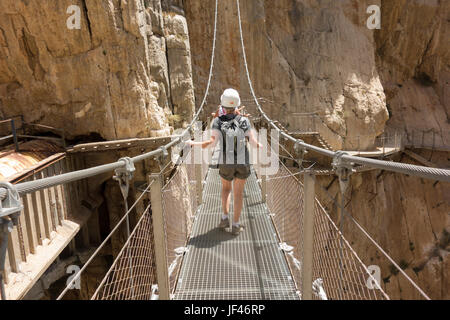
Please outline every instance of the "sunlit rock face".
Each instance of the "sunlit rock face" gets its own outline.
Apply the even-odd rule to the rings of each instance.
[[[448,118],[449,70],[449,1],[402,1],[390,0],[372,1],[240,0],[247,59],[256,94],[276,103],[263,103],[263,107],[271,117],[293,128],[297,125],[295,113],[317,112],[329,130],[321,132],[335,149],[370,149],[376,136],[383,132],[387,126],[410,134],[413,129],[436,130],[436,141],[447,146],[450,133]],[[450,231],[448,185],[392,173],[376,171],[353,175],[350,190],[346,196],[347,209],[420,287],[434,299],[448,299],[448,235]],[[242,58],[235,0],[219,1],[218,39],[213,81],[207,107],[211,110],[216,109],[223,89],[233,87],[239,89],[246,100],[251,96]],[[208,77],[214,17],[214,0],[185,0],[185,8],[191,40],[192,56],[197,101],[203,96]],[[422,298],[406,280],[347,219],[344,228],[344,234],[366,265],[380,265],[383,288],[393,299]],[[373,3],[381,7],[381,29],[369,30],[366,23],[371,14],[365,11]],[[438,166],[449,167],[447,152],[415,151]],[[339,221],[333,203],[319,186],[316,194],[335,220]],[[339,183],[330,178],[318,178],[318,184],[329,187],[328,191],[335,198],[339,191]],[[398,155],[396,161],[420,164],[406,156]]]
[[[66,129],[69,138],[97,132],[103,139],[111,139],[167,135],[171,133],[170,117],[174,112],[189,120],[195,108],[193,89],[189,42],[186,23],[181,11],[173,12],[177,7],[164,1],[124,0],[99,1],[95,0],[27,1],[4,0],[0,2],[0,115],[4,117],[23,113],[27,122],[36,122]],[[69,29],[76,21],[79,12],[80,29]],[[70,5],[76,5],[75,11],[70,11]]]
[[[391,118],[388,123],[389,127],[395,128],[408,135],[409,139],[417,142],[423,137],[418,133],[425,131],[429,134],[425,135],[425,144],[439,146],[448,146],[450,142],[450,123],[449,119],[450,109],[450,44],[448,40],[450,32],[450,1],[392,1],[382,0],[382,28],[375,33],[377,53],[377,65],[386,94]]]
[[[294,130],[298,124],[296,113],[317,112],[323,122],[316,128],[323,131],[329,143],[336,148],[355,148],[358,140],[362,149],[371,148],[376,136],[383,132],[388,116],[384,91],[378,73],[375,58],[376,45],[373,30],[367,29],[367,20],[369,16],[366,12],[368,5],[365,1],[301,1],[283,0],[275,1],[253,0],[241,2],[244,36],[250,72],[257,95],[275,102],[264,106],[270,115]],[[224,87],[238,88],[246,98],[250,97],[240,45],[236,0],[220,1],[219,8],[217,55],[209,107],[214,108]],[[193,56],[193,65],[197,99],[202,96],[207,79],[214,17],[214,0],[199,1],[187,0],[185,6],[190,33]],[[378,0],[369,4],[379,4]]]
[[[449,184],[390,172],[376,170],[370,172],[353,174],[345,197],[346,210],[370,235],[426,294],[432,299],[449,299],[450,285],[449,278],[450,218],[448,214],[450,210]],[[371,242],[352,221],[347,214],[343,224],[343,234],[366,265],[375,265],[380,267],[381,286],[392,299],[424,299],[418,291]],[[337,212],[336,205],[331,199],[337,199],[340,192],[338,180],[333,181],[333,177],[318,177],[317,195],[335,221],[340,221],[340,216]],[[448,166],[448,153],[425,150],[415,151],[438,166]],[[399,162],[419,164],[405,155],[393,159]],[[327,191],[319,186],[327,187]]]
[[[215,0],[0,0],[0,117],[23,114],[26,121],[65,128],[68,139],[96,133],[104,139],[169,135],[174,127],[183,126],[192,119],[196,102],[202,101],[208,78],[212,46]],[[448,43],[450,0],[240,0],[246,52],[256,95],[271,101],[261,103],[272,119],[278,120],[290,130],[300,129],[299,113],[317,112],[321,120],[317,129],[334,149],[370,149],[376,137],[389,127],[411,135],[414,130],[433,130],[437,144],[450,145],[449,113],[450,47]],[[375,171],[352,175],[346,208],[407,273],[434,299],[449,299],[449,189],[447,184],[390,173]],[[205,115],[216,109],[223,90],[229,87],[237,88],[252,112],[251,96],[242,56],[235,0],[219,0],[218,31],[215,66]],[[364,262],[381,266],[382,286],[392,298],[421,298],[418,294],[366,238],[347,221],[344,226],[344,235]],[[101,193],[108,205],[110,221],[118,221],[123,211],[118,185],[109,182]],[[429,150],[414,150],[438,166],[449,167],[448,152],[433,152]],[[367,27],[369,4],[381,7],[381,29],[372,31]],[[337,222],[336,204],[318,187],[317,196]],[[317,185],[327,186],[333,198],[339,193],[338,181],[331,177],[319,177]],[[80,29],[69,29],[66,22],[74,15],[66,10],[74,4],[80,9]],[[87,162],[89,166],[102,164],[119,158],[114,155],[110,158]],[[124,241],[124,237],[116,239],[112,251],[116,254]],[[419,164],[406,156],[399,154],[393,160]],[[91,189],[99,188],[109,177],[90,183]]]

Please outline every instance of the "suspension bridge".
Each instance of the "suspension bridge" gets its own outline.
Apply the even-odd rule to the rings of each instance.
[[[125,213],[56,299],[63,299],[117,230],[126,225],[127,239],[104,277],[90,298],[94,300],[217,299],[274,299],[283,300],[314,299],[389,299],[389,297],[343,235],[341,226],[337,226],[315,196],[315,172],[308,170],[293,172],[278,158],[279,171],[274,174],[266,175],[264,167],[258,164],[253,166],[252,173],[245,186],[242,220],[246,228],[239,237],[217,229],[221,212],[220,191],[221,185],[217,167],[217,149],[214,154],[212,163],[194,164],[191,155],[182,143],[191,136],[194,126],[205,106],[213,74],[217,32],[218,4],[216,0],[214,31],[209,77],[204,97],[191,123],[183,132],[155,150],[132,157],[121,158],[116,162],[13,184],[0,182],[0,228],[2,239],[0,269],[1,297],[8,298],[8,287],[5,287],[4,268],[7,252],[11,252],[10,233],[20,221],[20,214],[24,208],[23,197],[51,188],[62,186],[96,176],[114,172],[124,198]],[[307,143],[284,130],[264,112],[254,91],[247,63],[239,0],[236,0],[241,44],[248,83],[259,117],[257,127],[276,130],[280,137],[279,145],[299,166],[306,152],[315,153],[332,160],[333,172],[339,179],[342,194],[346,190],[351,174],[363,168],[379,169],[439,181],[450,182],[450,170],[426,167],[362,157]],[[129,207],[127,200],[136,164],[149,159],[157,159],[161,170],[148,176],[148,182],[135,202]],[[430,298],[369,234],[351,215],[351,220],[386,259],[390,261],[424,300]],[[169,152],[176,148],[182,149],[182,154],[175,165],[169,160]],[[139,211],[136,225],[132,229],[129,217],[132,211]],[[289,142],[294,146],[295,154],[290,153],[284,145]],[[125,145],[141,142],[132,140],[120,142]],[[108,143],[102,143],[102,148],[109,148]]]

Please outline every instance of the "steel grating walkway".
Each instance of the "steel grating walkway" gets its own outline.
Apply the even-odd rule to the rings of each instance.
[[[185,255],[174,296],[174,300],[293,300],[299,298],[284,255],[279,246],[277,236],[266,205],[262,203],[261,192],[254,171],[247,181],[244,193],[244,207],[241,217],[241,222],[247,228],[238,236],[234,236],[227,232],[217,228],[222,213],[221,200],[221,185],[218,169],[210,169],[206,181],[203,197],[204,202],[196,216],[188,246],[189,251]]]

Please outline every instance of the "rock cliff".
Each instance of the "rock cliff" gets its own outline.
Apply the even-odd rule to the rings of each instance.
[[[417,145],[422,137],[418,132],[434,132],[425,136],[426,144],[432,147],[433,141],[436,146],[448,146],[450,142],[450,85],[450,48],[448,40],[450,32],[450,3],[446,1],[392,1],[382,0],[382,28],[375,33],[377,60],[377,68],[386,93],[390,118],[387,126],[401,130]]]
[[[118,0],[99,1],[95,0],[27,1],[4,0],[0,2],[0,116],[6,117],[23,113],[27,122],[35,122],[65,129],[69,138],[97,133],[104,139],[109,140],[121,138],[170,135],[173,115],[178,115],[188,122],[195,108],[190,60],[190,49],[186,21],[180,8],[176,13],[176,5],[168,1]],[[69,29],[68,25],[76,27],[78,13],[80,28]]]
[[[449,277],[450,223],[449,215],[450,209],[449,184],[393,173],[375,170],[370,172],[354,174],[351,178],[351,184],[345,196],[345,209],[417,284],[433,299],[449,299],[450,281]],[[378,265],[381,269],[381,286],[392,299],[423,299],[418,292],[394,266],[368,239],[346,215],[344,219],[344,236],[367,265]],[[333,178],[318,178],[317,195],[335,221],[340,222],[341,217],[335,203],[340,203],[338,181]],[[438,165],[448,165],[448,155],[443,152],[434,152],[422,150],[420,154]],[[395,161],[420,165],[415,161],[404,155],[395,157]]]
[[[291,127],[296,127],[296,113],[317,112],[331,132],[329,143],[335,148],[355,148],[355,137],[361,136],[360,149],[370,148],[374,138],[386,129],[397,130],[408,135],[409,140],[417,140],[417,131],[434,131],[436,145],[447,146],[450,136],[449,117],[449,49],[448,43],[450,4],[444,1],[365,1],[254,0],[241,2],[246,50],[251,75],[257,95],[275,102],[263,105],[270,116]],[[448,273],[448,237],[450,226],[448,215],[450,204],[448,184],[436,183],[402,175],[375,171],[353,176],[351,190],[346,196],[346,208],[411,277],[434,299],[447,299],[450,284]],[[246,98],[250,98],[241,52],[235,0],[220,1],[218,52],[212,92],[209,100],[211,109],[215,107],[223,89],[230,86],[240,89]],[[185,0],[185,6],[192,44],[194,79],[197,97],[202,95],[207,76],[213,15],[214,1]],[[368,241],[347,219],[344,233],[365,263],[380,265],[384,289],[395,299],[421,298],[416,291]],[[335,179],[319,178],[319,185],[328,188],[328,193],[318,186],[317,194],[337,222],[340,218],[336,211],[338,183]],[[381,7],[381,30],[369,30],[366,25],[369,15],[366,10],[372,3]],[[415,150],[440,167],[449,167],[448,154],[423,150]],[[394,160],[422,165],[407,156],[398,156]]]
[[[214,18],[214,0],[0,0],[0,118],[23,113],[26,121],[64,128],[71,139],[94,133],[107,140],[134,137],[165,136],[192,119],[195,103],[203,97],[209,70]],[[263,106],[270,116],[294,131],[299,124],[300,114],[316,112],[322,120],[328,141],[336,149],[355,148],[356,138],[360,149],[369,149],[377,136],[387,129],[400,130],[414,141],[414,130],[433,132],[435,144],[448,146],[450,137],[449,113],[450,47],[448,42],[450,14],[450,2],[442,0],[339,0],[241,0],[241,6],[246,52],[256,94],[265,99]],[[433,299],[449,298],[449,185],[380,171],[352,175],[352,185],[346,197],[348,210]],[[214,74],[207,106],[208,113],[216,109],[221,92],[229,86],[238,89],[251,110],[250,93],[242,57],[235,0],[220,0],[219,5],[218,38]],[[419,298],[391,264],[374,251],[361,233],[349,228],[348,221],[343,232],[366,264],[380,264],[384,286],[391,298]],[[368,5],[379,5],[381,9],[381,30],[368,30]],[[441,167],[449,167],[448,152],[415,151]],[[316,192],[338,222],[336,207],[322,188]],[[80,10],[80,29],[69,29],[67,23],[77,21],[67,9],[74,4]],[[330,178],[320,179],[334,200],[338,192],[338,183]],[[398,155],[393,160],[417,163],[406,155]],[[109,196],[118,190],[108,190]]]
[[[241,2],[244,34],[250,71],[257,95],[274,102],[265,106],[267,112],[290,128],[296,128],[296,114],[301,113],[317,112],[327,127],[334,133],[328,142],[336,148],[346,147],[350,149],[357,136],[361,136],[361,148],[371,147],[375,137],[382,133],[388,116],[384,92],[376,66],[375,53],[376,45],[373,32],[365,26],[368,15],[364,12],[368,6],[365,1],[328,1],[255,0]],[[214,109],[223,88],[232,87],[239,89],[246,98],[250,97],[240,46],[236,0],[226,0],[219,3],[218,40],[218,56],[215,66],[212,93],[209,101]],[[208,73],[210,45],[215,0],[202,1],[185,0],[185,8],[189,26],[193,58],[194,79],[197,98],[202,95]]]

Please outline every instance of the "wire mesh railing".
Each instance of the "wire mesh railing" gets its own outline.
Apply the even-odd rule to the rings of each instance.
[[[313,268],[313,279],[322,279],[324,291],[326,292],[328,299],[335,300],[384,300],[389,298],[380,287],[376,285],[371,285],[375,280],[366,267],[341,233],[336,225],[318,201],[316,200],[314,215]]]
[[[154,224],[153,213],[150,204],[142,215],[138,223],[120,252],[110,269],[92,297],[93,300],[147,300],[158,299],[159,290],[158,286],[154,228],[162,227]],[[190,161],[192,153],[174,168],[167,182],[161,189],[161,197],[163,222],[162,226],[165,240],[165,255],[169,287],[170,293],[174,292],[186,245],[192,229],[193,222],[199,203],[197,188],[201,187],[196,173],[197,165]],[[205,172],[199,176],[203,181]]]
[[[377,151],[381,155],[386,155],[394,151],[400,151],[403,147],[403,135],[398,132],[386,132],[379,136],[375,137],[372,135],[359,135],[352,137],[347,137],[343,139],[345,148],[345,150],[350,151]]]
[[[156,271],[152,219],[149,205],[145,210],[132,233],[99,286],[91,299],[94,300],[150,300],[155,297]]]
[[[266,177],[267,189],[266,202],[271,214],[272,219],[279,238],[281,242],[286,244],[290,250],[288,250],[288,264],[297,287],[301,284],[301,270],[300,263],[302,256],[302,251],[303,209],[303,194],[300,183],[292,176],[284,165],[280,165],[278,172],[274,175]]]
[[[402,137],[402,142],[405,147],[421,149],[425,149],[439,151],[450,151],[449,141],[450,135],[445,134],[445,130],[440,132],[434,129],[424,130],[414,129],[409,130],[405,130],[404,129],[405,133]],[[389,128],[391,131],[395,130],[400,131],[399,129],[395,129]]]
[[[405,140],[404,135],[399,132],[401,131],[389,131],[375,137],[375,134],[368,135],[341,136],[330,129],[323,121],[317,113],[294,113],[290,115],[288,126],[290,132],[294,134],[318,134],[328,143],[334,145],[331,147],[342,149],[349,151],[372,151],[376,150],[380,152],[384,155],[394,150],[398,150],[402,149]]]
[[[367,268],[352,249],[330,217],[316,199],[314,205],[313,252],[312,273],[314,282],[320,281],[321,287],[327,298],[334,300],[371,300],[388,299],[387,295],[377,286],[367,285],[375,280]],[[298,289],[301,290],[304,249],[303,237],[304,229],[304,188],[299,179],[280,161],[280,168],[277,173],[266,178],[266,194],[267,204],[280,241],[281,247],[285,253],[294,280]],[[317,294],[312,298],[319,299],[324,299]]]
[[[194,216],[197,210],[198,203],[196,190],[195,169],[195,165],[184,162],[178,166],[175,173],[170,180],[162,190],[163,214],[165,220],[166,252],[167,264],[169,267],[169,282],[170,292],[173,293],[175,289],[178,274],[181,264],[181,259],[184,253],[183,249],[186,245],[191,232]]]

